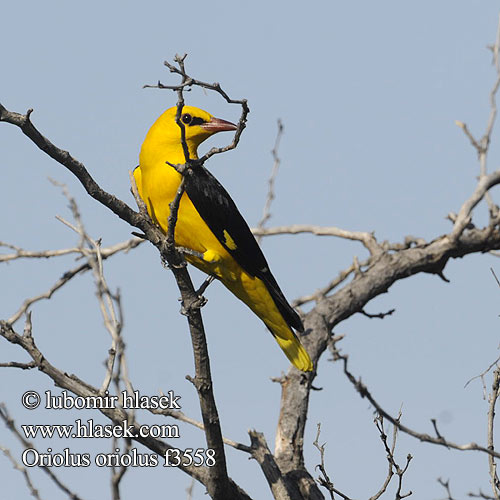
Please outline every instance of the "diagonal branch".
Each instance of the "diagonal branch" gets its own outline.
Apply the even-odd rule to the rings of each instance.
[[[27,468],[19,463],[12,455],[9,449],[5,447],[0,445],[0,451],[2,451],[5,456],[9,459],[12,464],[13,468],[21,472],[24,478],[29,491],[32,496],[37,500],[41,500],[41,498],[38,491],[35,487],[32,481],[29,473]],[[2,413],[2,408],[0,406],[0,417]]]
[[[204,424],[188,416],[183,412],[179,410],[173,410],[168,408],[166,409],[148,409],[151,413],[159,415],[169,416],[175,419],[189,424],[203,431],[205,430]],[[223,437],[223,442],[227,445],[244,452],[250,454],[252,453],[252,448],[249,446],[235,441],[228,438]]]

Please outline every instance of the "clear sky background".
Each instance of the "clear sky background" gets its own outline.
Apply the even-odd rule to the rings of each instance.
[[[278,117],[286,128],[279,152],[282,161],[270,225],[307,223],[374,232],[380,240],[401,241],[410,234],[431,240],[451,229],[445,214],[457,210],[474,188],[478,171],[476,154],[454,120],[465,121],[476,136],[483,134],[488,114],[488,95],[495,77],[487,45],[494,42],[499,8],[495,1],[347,2],[171,2],[146,0],[142,2],[10,2],[2,8],[0,102],[14,112],[34,108],[33,121],[46,136],[80,160],[103,188],[133,205],[127,171],[137,165],[140,146],[150,125],[163,110],[175,104],[174,93],[141,88],[149,82],[178,83],[161,63],[179,53],[188,53],[187,70],[199,80],[218,81],[235,98],[247,98],[252,112],[238,150],[213,158],[207,166],[230,192],[251,226],[259,222],[264,204]],[[402,406],[404,424],[432,434],[431,418],[437,419],[441,433],[452,441],[486,443],[487,404],[479,381],[463,386],[496,359],[500,324],[500,292],[488,268],[500,269],[497,257],[479,255],[448,263],[445,273],[451,283],[424,274],[399,282],[365,308],[374,313],[396,308],[395,314],[382,321],[356,316],[338,326],[336,332],[347,335],[340,345],[350,357],[350,369],[363,379],[379,402],[395,415]],[[105,264],[109,285],[120,289],[126,318],[124,332],[132,382],[144,395],[175,390],[187,415],[199,418],[196,392],[184,376],[193,373],[191,348],[185,318],[179,314],[178,293],[172,274],[162,268],[156,249],[146,244]],[[209,302],[203,311],[223,432],[229,438],[246,443],[250,427],[264,432],[272,447],[279,408],[279,386],[269,380],[287,369],[286,359],[258,319],[217,282],[206,293]],[[12,125],[0,125],[0,239],[32,250],[73,246],[78,238],[54,216],[70,217],[66,200],[47,177],[66,183],[77,200],[89,233],[107,246],[130,237],[131,228],[87,196],[71,174],[42,153]],[[336,365],[323,356],[315,385],[324,389],[313,393],[304,447],[309,471],[320,461],[313,443],[317,422],[322,424],[327,469],[337,488],[355,498],[367,498],[378,490],[386,475],[386,458],[373,421],[373,408],[355,392]],[[109,339],[102,325],[91,277],[85,274],[33,309],[34,335],[51,363],[95,385],[101,385]],[[340,239],[286,236],[264,239],[263,247],[276,278],[290,300],[321,287],[365,252],[360,245]],[[439,499],[446,495],[436,478],[450,479],[453,495],[463,499],[469,491],[489,491],[487,456],[440,449],[401,435],[396,450],[401,464],[409,452],[415,457],[405,478],[404,491],[413,490],[414,498]],[[0,267],[0,318],[10,317],[25,298],[46,291],[75,262],[69,257],[40,262],[17,261]],[[70,423],[77,418],[106,420],[91,413],[22,409],[19,396],[27,389],[59,391],[41,373],[1,369],[0,397],[18,424]],[[122,498],[184,498],[191,479],[182,472],[157,468],[129,471],[123,481]],[[258,465],[244,454],[228,448],[229,473],[254,499],[272,498]],[[56,470],[83,499],[100,499],[109,497],[109,471],[90,468]],[[1,498],[20,500],[29,496],[21,474],[0,454]],[[197,89],[186,96],[188,102],[224,119],[237,120],[240,109]],[[108,452],[109,441],[36,441],[40,449]],[[40,470],[32,473],[42,498],[65,499]],[[204,447],[203,433],[182,425],[179,447]],[[0,361],[27,359],[21,351],[0,340]],[[21,448],[5,428],[0,425],[0,442],[20,458]],[[498,134],[491,145],[489,168],[499,167]],[[220,134],[205,147],[226,142],[231,136]],[[194,499],[205,499],[203,486],[195,485]],[[485,222],[485,209],[479,209],[475,221]],[[142,414],[142,422],[165,422]],[[197,283],[204,278],[193,271]]]

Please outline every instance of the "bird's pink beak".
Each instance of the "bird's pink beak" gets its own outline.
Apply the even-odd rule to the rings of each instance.
[[[213,133],[223,131],[232,131],[237,130],[238,126],[231,122],[218,118],[212,117],[210,121],[202,124],[199,126],[202,128]]]

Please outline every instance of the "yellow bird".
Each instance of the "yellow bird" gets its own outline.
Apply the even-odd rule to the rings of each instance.
[[[310,372],[314,367],[309,356],[292,329],[303,332],[304,328],[300,318],[287,301],[270,271],[266,260],[250,229],[226,190],[204,166],[195,166],[185,178],[185,191],[180,201],[175,233],[175,245],[191,250],[195,255],[185,253],[186,260],[204,272],[219,279],[228,289],[248,306],[266,325],[288,358],[297,369]],[[139,194],[145,203],[150,216],[166,233],[168,228],[169,205],[174,198],[182,178],[175,168],[168,164],[186,164],[181,138],[181,130],[176,121],[177,107],[172,107],[163,113],[148,131],[140,152],[140,165],[133,171]],[[183,106],[181,120],[185,128],[185,137],[191,159],[197,159],[197,147],[216,132],[237,130],[235,124],[214,117],[205,111],[191,106]]]

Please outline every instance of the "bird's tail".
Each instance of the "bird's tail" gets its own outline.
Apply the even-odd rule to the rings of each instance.
[[[285,335],[273,333],[273,335],[281,348],[291,363],[298,369],[305,372],[312,371],[313,365],[311,360],[307,352],[291,329],[288,326],[288,331]]]
[[[246,304],[265,324],[270,331],[289,360],[297,369],[306,372],[313,370],[313,364],[309,356],[292,329],[278,308],[265,283],[260,279],[248,274],[239,267],[235,267],[229,279],[223,272],[218,276],[227,288]]]

